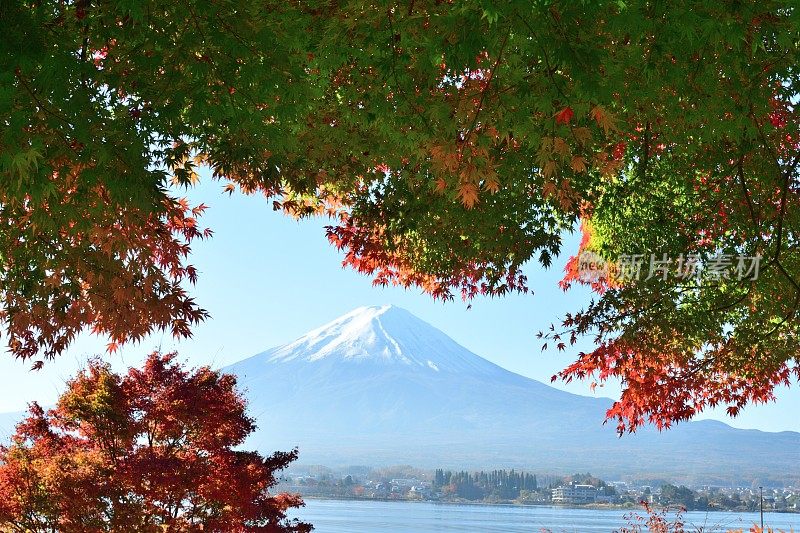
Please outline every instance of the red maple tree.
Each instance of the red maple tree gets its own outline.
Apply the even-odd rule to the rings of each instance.
[[[26,419],[18,425],[10,445],[0,448],[0,531],[121,532],[309,532],[312,526],[286,517],[287,510],[303,505],[297,495],[269,493],[276,482],[276,474],[297,457],[297,451],[276,453],[266,458],[255,452],[243,451],[239,447],[254,428],[254,421],[246,415],[246,403],[236,389],[236,377],[204,367],[190,371],[182,367],[174,354],[151,353],[142,369],[131,369],[125,376],[116,375],[107,364],[95,360],[69,384],[55,407],[47,412],[34,402]]]

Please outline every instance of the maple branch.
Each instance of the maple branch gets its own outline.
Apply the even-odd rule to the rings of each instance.
[[[641,174],[642,178],[646,178],[647,168],[649,164],[650,154],[650,136],[651,122],[647,121],[645,128],[644,135],[643,154],[641,168]]]
[[[550,26],[555,28],[562,38],[561,42],[566,45],[579,64],[588,71],[594,66],[587,64],[582,54],[577,53],[574,47],[572,46],[573,42],[580,42],[580,32],[570,35],[567,34],[567,28],[553,6],[548,11],[548,16],[544,18]]]
[[[248,42],[237,32],[235,28],[226,22],[222,17],[218,19],[219,21],[225,29],[227,31],[232,35],[243,45],[248,49],[255,54],[261,54],[257,47]]]
[[[66,124],[70,129],[74,129],[74,126],[69,120],[49,109],[47,105],[41,101],[35,91],[26,83],[22,74],[19,74],[17,79],[31,97],[46,114]],[[55,133],[62,139],[65,146],[77,156],[80,155],[78,151],[59,128],[54,128]]]
[[[782,174],[783,182],[781,188],[781,195],[779,213],[777,223],[777,238],[775,255],[770,263],[776,263],[780,269],[790,280],[797,288],[797,283],[788,275],[779,262],[780,255],[782,247],[783,233],[783,227],[788,196],[788,191],[791,180],[791,176],[794,170],[800,161],[800,152],[798,152],[791,163],[783,170]],[[762,122],[756,119],[752,107],[748,115],[754,123],[765,148],[770,150],[775,163],[778,170],[782,167],[779,153],[772,148],[763,130]]]
[[[535,39],[537,44],[541,50],[545,65],[545,71],[547,76],[559,94],[567,103],[569,100],[559,85],[553,77],[554,69],[550,64],[546,49],[544,47],[536,36],[536,33],[524,17],[522,17],[516,10],[514,14],[527,28],[531,38]]]
[[[573,333],[584,335],[592,328],[605,325],[609,323],[618,323],[626,319],[646,313],[654,309],[666,299],[667,294],[663,293],[648,305],[641,308],[634,308],[627,311],[618,313],[612,316],[588,321],[582,321],[573,326],[557,332],[555,332],[551,324],[551,333],[541,335],[547,339],[552,338],[553,335],[560,336]],[[598,305],[593,301],[589,307],[587,313],[591,311],[592,307]]]
[[[783,173],[783,177],[784,181],[782,186],[779,216],[777,230],[777,235],[776,252],[774,258],[776,262],[779,260],[782,244],[783,234],[783,229],[789,185],[790,185],[792,172],[800,160],[800,153],[798,153],[793,161]]]
[[[259,55],[258,49],[248,42],[229,24],[225,20],[223,16],[216,19],[221,24],[225,31],[234,36],[244,47],[248,49],[255,55]],[[209,40],[199,23],[200,18],[190,3],[186,3],[192,17],[192,21],[194,25],[203,38],[204,42],[208,42]],[[244,87],[236,87],[237,94],[242,96],[256,108],[260,105],[254,98],[246,86]],[[220,74],[219,69],[215,61],[210,57],[211,51],[207,50],[209,57],[209,63],[218,80],[224,83],[225,81]],[[235,61],[235,58],[229,54],[219,51],[228,58]],[[228,92],[228,99],[233,106],[233,96]],[[215,29],[219,30],[218,26],[212,25]]]
[[[466,135],[464,136],[465,141],[470,138],[477,124],[480,113],[482,110],[486,95],[494,78],[496,69],[501,61],[511,31],[510,27],[509,30],[506,34],[503,40],[496,60],[490,71],[483,89],[481,92],[481,96],[471,124]]]
[[[764,334],[761,338],[762,340],[768,338],[778,331],[783,325],[797,314],[798,309],[800,306],[800,288],[796,292],[796,296],[792,307],[779,323],[774,326],[770,331]],[[780,270],[784,269],[781,265]]]
[[[740,157],[737,163],[737,176],[739,179],[744,196],[750,213],[751,219],[755,226],[756,233],[761,239],[758,229],[760,225],[758,216],[756,215],[754,206],[748,189],[743,169],[743,157]]]
[[[797,292],[800,293],[800,285],[786,270],[783,266],[781,262],[775,259],[772,263],[776,265],[778,269],[790,282],[794,287]]]
[[[73,124],[69,122],[66,118],[50,110],[46,104],[41,101],[35,91],[25,81],[25,80],[21,73],[18,77],[19,81],[29,94],[44,112],[53,117],[63,122],[68,126],[74,130]]]
[[[389,26],[391,48],[392,74],[398,93],[402,94],[406,101],[410,103],[413,112],[422,122],[431,134],[435,133],[433,128],[425,116],[420,113],[416,105],[410,102],[408,95],[403,89],[397,73],[397,64],[396,60],[397,54],[397,49],[394,38],[395,34],[393,23],[393,16],[392,11],[390,8],[387,12],[387,18]]]
[[[80,53],[80,67],[82,71],[81,74],[81,83],[84,88],[86,88],[87,84],[86,74],[83,70],[86,61],[86,57],[87,51],[89,44],[89,36],[85,35],[82,45]],[[88,22],[84,27],[84,34],[88,34]]]
[[[654,310],[667,299],[672,298],[674,293],[681,294],[692,291],[705,290],[720,287],[719,283],[698,285],[675,286],[672,291],[665,291],[648,305],[644,307],[634,308],[624,312],[619,312],[611,316],[581,322],[572,327],[566,328],[557,332],[553,331],[546,334],[540,332],[541,338],[552,339],[553,335],[562,336],[573,333],[583,335],[593,328],[611,323],[616,323],[636,317],[640,318]],[[709,313],[724,311],[738,305],[750,296],[755,284],[750,282],[746,292],[729,303],[709,309]]]

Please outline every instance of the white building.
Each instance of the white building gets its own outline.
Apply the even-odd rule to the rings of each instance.
[[[597,489],[591,485],[576,484],[568,486],[561,486],[553,489],[552,502],[560,504],[588,504],[597,502]]]

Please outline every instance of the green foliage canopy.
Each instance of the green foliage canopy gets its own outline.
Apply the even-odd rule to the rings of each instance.
[[[87,325],[111,337],[112,347],[161,327],[183,336],[206,315],[183,289],[195,272],[186,262],[191,240],[207,235],[196,221],[202,210],[174,197],[170,183],[187,186],[197,179],[196,166],[209,165],[228,188],[273,197],[275,207],[295,216],[331,214],[330,241],[346,251],[346,263],[380,282],[419,286],[436,297],[495,295],[526,290],[522,266],[532,259],[548,266],[561,249],[561,237],[582,219],[586,233],[582,248],[613,262],[623,255],[698,256],[698,276],[592,280],[599,298],[546,335],[561,346],[583,334],[597,334],[597,349],[581,356],[561,377],[622,378],[625,392],[608,414],[630,430],[648,420],[663,425],[688,418],[709,405],[726,404],[733,415],[748,402],[770,400],[775,386],[796,377],[800,296],[798,239],[798,9],[792,0],[754,2],[534,1],[283,2],[202,0],[169,3],[152,0],[16,0],[0,5],[3,38],[0,53],[0,287],[10,348],[17,357],[55,356]],[[720,277],[707,267],[721,254],[763,258],[758,279]],[[585,282],[573,266],[564,283]]]

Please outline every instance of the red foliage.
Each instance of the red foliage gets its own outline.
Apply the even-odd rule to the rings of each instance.
[[[624,380],[625,386],[621,398],[607,411],[607,418],[618,420],[618,432],[633,431],[644,423],[652,423],[660,429],[669,428],[674,422],[688,420],[705,408],[728,404],[728,415],[735,416],[747,403],[763,403],[774,399],[774,388],[779,385],[789,385],[793,372],[798,379],[798,369],[791,370],[785,363],[769,371],[752,372],[739,376],[726,372],[724,358],[698,360],[681,351],[670,352],[667,346],[654,346],[644,332],[638,342],[614,340],[605,342],[589,353],[580,353],[578,360],[553,377],[568,382],[575,378],[582,379],[594,376],[602,382],[612,377]]]
[[[571,107],[567,106],[557,113],[555,116],[556,123],[563,124],[569,124],[574,116],[574,112]]]
[[[646,502],[641,502],[646,514],[643,516],[634,512],[628,514],[624,517],[629,522],[627,526],[615,531],[615,533],[688,533],[682,516],[686,509],[678,509],[673,519],[669,517],[670,511],[666,508],[659,511],[655,510]]]
[[[500,296],[512,291],[527,292],[527,280],[521,269],[515,268],[511,269],[500,278],[493,280],[485,279],[486,265],[474,261],[459,265],[457,269],[440,276],[422,272],[415,268],[410,251],[400,247],[390,248],[386,246],[382,226],[359,225],[357,221],[345,213],[340,216],[340,225],[327,227],[328,240],[338,249],[347,251],[342,265],[350,267],[360,273],[374,276],[373,284],[381,286],[394,285],[405,287],[417,286],[436,299],[451,299],[451,288],[459,289],[464,300],[469,300],[478,295]],[[455,261],[458,262],[458,251],[454,248],[451,253]]]
[[[110,337],[109,350],[127,341],[137,341],[155,330],[167,330],[177,337],[191,336],[191,327],[207,317],[207,312],[199,308],[187,292],[186,286],[195,283],[197,270],[186,262],[192,241],[210,236],[211,232],[200,227],[197,221],[207,207],[191,205],[184,199],[165,198],[156,210],[116,206],[108,190],[99,186],[85,189],[76,175],[58,174],[52,178],[59,191],[56,198],[37,204],[31,199],[21,203],[0,194],[0,201],[4,206],[0,221],[5,229],[2,239],[4,265],[3,302],[0,318],[5,324],[9,350],[16,358],[27,359],[37,357],[52,358],[61,353],[79,333],[89,326],[94,333]],[[102,217],[102,221],[92,220],[88,215],[73,212],[76,198],[90,202],[95,217]]]
[[[36,404],[31,405],[28,418],[18,425],[11,445],[0,449],[0,530],[83,532],[200,532],[309,532],[312,527],[285,517],[286,510],[303,505],[298,496],[286,494],[272,495],[268,490],[276,484],[275,474],[296,458],[296,451],[264,457],[255,452],[239,451],[239,446],[254,428],[253,420],[245,415],[245,402],[236,390],[236,378],[205,367],[189,372],[175,361],[176,354],[152,354],[142,369],[131,369],[125,377],[112,373],[108,366],[96,361],[70,382],[55,408],[47,412]]]
[[[724,526],[719,524],[713,525],[709,528],[705,526],[687,526],[683,517],[685,509],[679,509],[672,514],[668,508],[657,510],[642,500],[641,504],[645,512],[644,516],[634,511],[625,516],[628,525],[614,532],[615,533],[702,533],[708,529],[716,531]],[[751,533],[785,533],[771,528],[763,529],[755,525],[748,530]],[[743,533],[742,529],[736,530],[727,529],[727,533]]]

